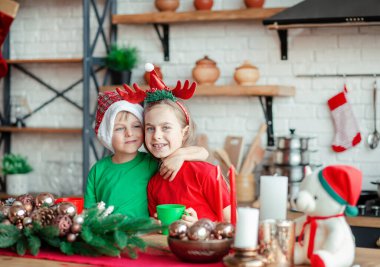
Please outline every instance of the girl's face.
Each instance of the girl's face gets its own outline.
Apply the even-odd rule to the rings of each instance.
[[[148,150],[152,153],[154,157],[159,158],[165,158],[170,155],[182,146],[188,127],[182,128],[180,123],[174,112],[171,107],[164,104],[159,104],[154,106],[149,110],[145,112],[145,144]]]
[[[143,142],[143,130],[141,122],[132,114],[128,112],[119,112],[116,117],[113,131],[112,140],[112,145],[116,154],[136,154],[138,149],[140,148]]]

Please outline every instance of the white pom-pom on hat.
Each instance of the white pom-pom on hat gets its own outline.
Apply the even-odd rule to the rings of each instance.
[[[150,72],[154,70],[154,67],[152,63],[146,63],[145,66],[145,70],[148,72]]]

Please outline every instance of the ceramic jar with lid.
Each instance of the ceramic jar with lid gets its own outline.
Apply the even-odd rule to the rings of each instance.
[[[198,84],[203,85],[212,85],[216,82],[220,75],[220,71],[215,61],[205,56],[205,57],[197,61],[196,62],[196,66],[193,68],[192,73],[193,78]]]
[[[236,82],[240,85],[247,86],[255,85],[257,81],[259,78],[259,72],[258,68],[253,65],[248,61],[244,61],[244,62],[241,66],[237,67],[234,74],[234,78]]]
[[[153,64],[154,68],[154,70],[159,78],[160,78],[162,81],[163,77],[160,67],[157,65]],[[147,83],[148,84],[149,84],[150,78],[150,72],[145,72],[144,77],[144,78]]]
[[[194,6],[196,10],[211,10],[213,5],[213,0],[194,0]]]
[[[179,0],[155,0],[155,4],[156,8],[160,11],[170,11],[174,12],[178,8],[180,4]]]

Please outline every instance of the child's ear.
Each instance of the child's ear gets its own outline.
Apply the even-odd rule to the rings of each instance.
[[[185,126],[182,130],[182,134],[184,141],[185,142],[188,136],[189,132],[189,125]]]

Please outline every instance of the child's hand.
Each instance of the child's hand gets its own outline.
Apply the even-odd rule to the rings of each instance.
[[[182,216],[182,220],[189,226],[190,226],[195,223],[198,219],[196,211],[192,208],[189,208],[185,210],[185,215]]]
[[[174,179],[181,167],[184,161],[184,160],[182,156],[176,156],[175,153],[162,160],[161,166],[159,171],[161,176],[165,179],[169,179],[169,181],[175,180]]]
[[[158,219],[157,213],[154,213],[153,217],[151,217],[155,222],[157,225],[161,225],[161,221],[159,220]],[[161,229],[160,231],[159,229],[158,233],[162,233]]]

